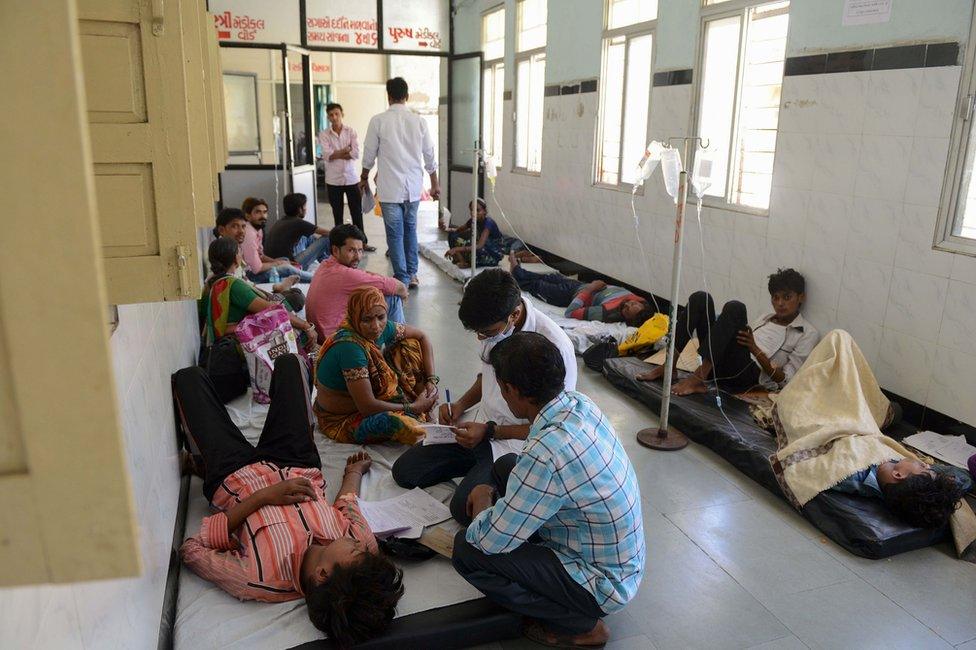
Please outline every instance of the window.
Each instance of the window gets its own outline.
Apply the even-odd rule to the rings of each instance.
[[[543,104],[545,89],[545,55],[547,20],[547,0],[519,0],[517,19],[516,96],[515,169],[536,173],[541,171]]]
[[[974,110],[976,93],[976,48],[967,47],[959,92],[964,99],[956,103],[961,107],[956,111],[951,134],[947,178],[944,184],[939,216],[936,248],[976,255],[976,184],[973,172],[976,161],[976,114]],[[976,16],[974,16],[970,34],[970,40],[976,35]]]
[[[732,11],[705,10],[702,59],[699,86],[699,107],[696,133],[708,142],[707,156],[712,160],[711,185],[705,193],[729,205],[757,211],[768,211],[784,63],[790,2],[773,2],[753,5]]]
[[[628,187],[635,183],[638,165],[646,144],[652,72],[653,40],[652,32],[657,10],[657,0],[607,0],[607,28],[604,32],[604,51],[596,173],[596,182],[605,185]]]
[[[482,49],[485,60],[483,74],[483,111],[483,124],[482,128],[484,141],[483,146],[488,156],[492,158],[496,167],[501,165],[504,110],[504,65],[503,60],[505,49],[505,9],[501,7],[484,15],[482,19]]]

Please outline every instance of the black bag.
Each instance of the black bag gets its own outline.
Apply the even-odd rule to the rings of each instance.
[[[618,344],[615,338],[609,335],[603,337],[599,341],[588,348],[582,355],[585,365],[589,368],[599,372],[603,371],[604,361],[609,358],[615,358],[619,356],[618,349]]]
[[[250,384],[250,378],[246,362],[237,340],[233,335],[226,335],[217,339],[208,349],[205,345],[201,347],[199,365],[204,368],[214,385],[216,391],[222,402],[226,403],[246,392]]]

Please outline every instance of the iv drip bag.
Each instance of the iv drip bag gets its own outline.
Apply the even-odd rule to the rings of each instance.
[[[695,156],[694,170],[692,176],[692,189],[695,195],[700,199],[712,184],[712,180],[711,176],[714,163],[709,153],[701,151]]]
[[[667,193],[677,202],[678,196],[679,176],[682,169],[680,155],[676,149],[667,149],[661,153],[661,164]]]
[[[658,141],[650,141],[645,150],[644,155],[638,165],[639,171],[636,186],[642,185],[645,180],[651,176],[661,159],[661,155],[665,151],[665,147]]]

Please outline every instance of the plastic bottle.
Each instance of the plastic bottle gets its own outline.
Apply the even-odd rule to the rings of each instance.
[[[271,284],[276,284],[280,281],[280,277],[277,266],[273,266],[270,271],[269,280]]]

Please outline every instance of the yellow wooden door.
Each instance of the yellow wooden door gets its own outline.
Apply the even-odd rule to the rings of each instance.
[[[0,101],[0,176],[4,184],[5,219],[0,244],[0,552],[0,585],[63,582],[134,575],[140,570],[136,530],[118,419],[108,342],[106,297],[85,104],[75,0],[45,0],[41,2],[0,2],[0,24],[5,28],[0,51],[6,81],[16,90]],[[42,277],[28,270],[43,267]]]
[[[200,64],[192,43],[198,40],[198,30],[190,40],[183,31],[187,22],[196,30],[194,20],[188,16],[190,2],[150,0],[78,0],[79,25],[98,208],[109,301],[116,304],[190,298],[200,294],[195,227],[207,198],[200,193],[210,184],[211,166],[193,165],[190,140],[201,131],[195,126],[205,121],[199,70],[188,70],[188,64]]]

